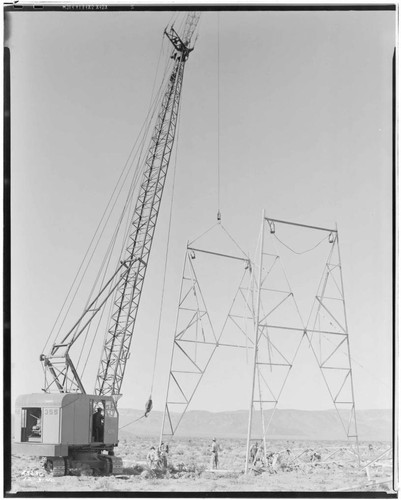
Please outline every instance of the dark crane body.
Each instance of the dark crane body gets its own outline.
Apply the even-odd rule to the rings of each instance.
[[[185,64],[192,49],[189,45],[199,19],[199,13],[189,12],[181,38],[172,27],[165,34],[175,48],[171,56],[174,61],[157,117],[146,158],[139,193],[131,221],[131,227],[124,257],[114,273],[63,339],[52,346],[49,354],[42,354],[41,358],[45,371],[45,386],[42,393],[19,396],[16,403],[16,420],[15,453],[41,456],[46,469],[56,476],[67,474],[73,469],[83,468],[93,472],[118,474],[122,472],[122,460],[114,455],[114,449],[118,444],[118,417],[117,402],[121,395],[121,388],[130,351],[140,301],[164,187],[175,137]],[[96,379],[95,394],[88,394],[70,355],[70,350],[110,298],[113,302],[113,310],[102,348],[102,354]]]

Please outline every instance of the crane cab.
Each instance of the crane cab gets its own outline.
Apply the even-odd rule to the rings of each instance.
[[[77,393],[39,393],[19,396],[16,401],[15,418],[15,453],[38,456],[53,457],[68,457],[77,452],[84,450],[91,451],[96,450],[100,453],[105,450],[111,452],[118,443],[118,412],[113,398],[109,396],[90,395]]]

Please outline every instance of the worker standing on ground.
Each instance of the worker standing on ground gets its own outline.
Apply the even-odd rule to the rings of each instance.
[[[102,442],[103,438],[103,419],[102,410],[99,406],[94,414],[93,413],[92,420],[92,431],[93,441],[96,442]]]
[[[165,445],[163,442],[161,442],[159,448],[160,455],[162,466],[165,470],[167,467],[167,460],[168,448],[168,444]]]
[[[262,443],[259,447],[258,445],[253,463],[253,465],[262,465],[265,463],[264,448]]]
[[[163,465],[162,461],[161,454],[159,447],[155,450],[155,468],[159,470],[161,470],[163,469]]]
[[[218,455],[219,447],[217,443],[215,438],[213,438],[211,448],[211,469],[217,469],[218,467]]]
[[[258,442],[256,442],[251,446],[249,454],[249,459],[252,464],[254,464],[256,456],[258,452]]]
[[[147,463],[149,467],[149,468],[153,469],[154,468],[156,464],[155,463],[157,460],[156,451],[154,446],[152,446],[149,451],[146,458],[147,459]]]

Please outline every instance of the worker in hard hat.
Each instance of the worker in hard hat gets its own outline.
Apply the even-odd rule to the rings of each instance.
[[[218,467],[218,456],[219,446],[217,443],[215,438],[213,438],[211,448],[211,469],[217,469]]]

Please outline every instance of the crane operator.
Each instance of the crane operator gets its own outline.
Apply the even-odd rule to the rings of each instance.
[[[92,431],[93,441],[96,442],[102,442],[103,440],[103,430],[104,420],[102,412],[102,408],[98,407],[96,412],[93,414],[92,419]]]

